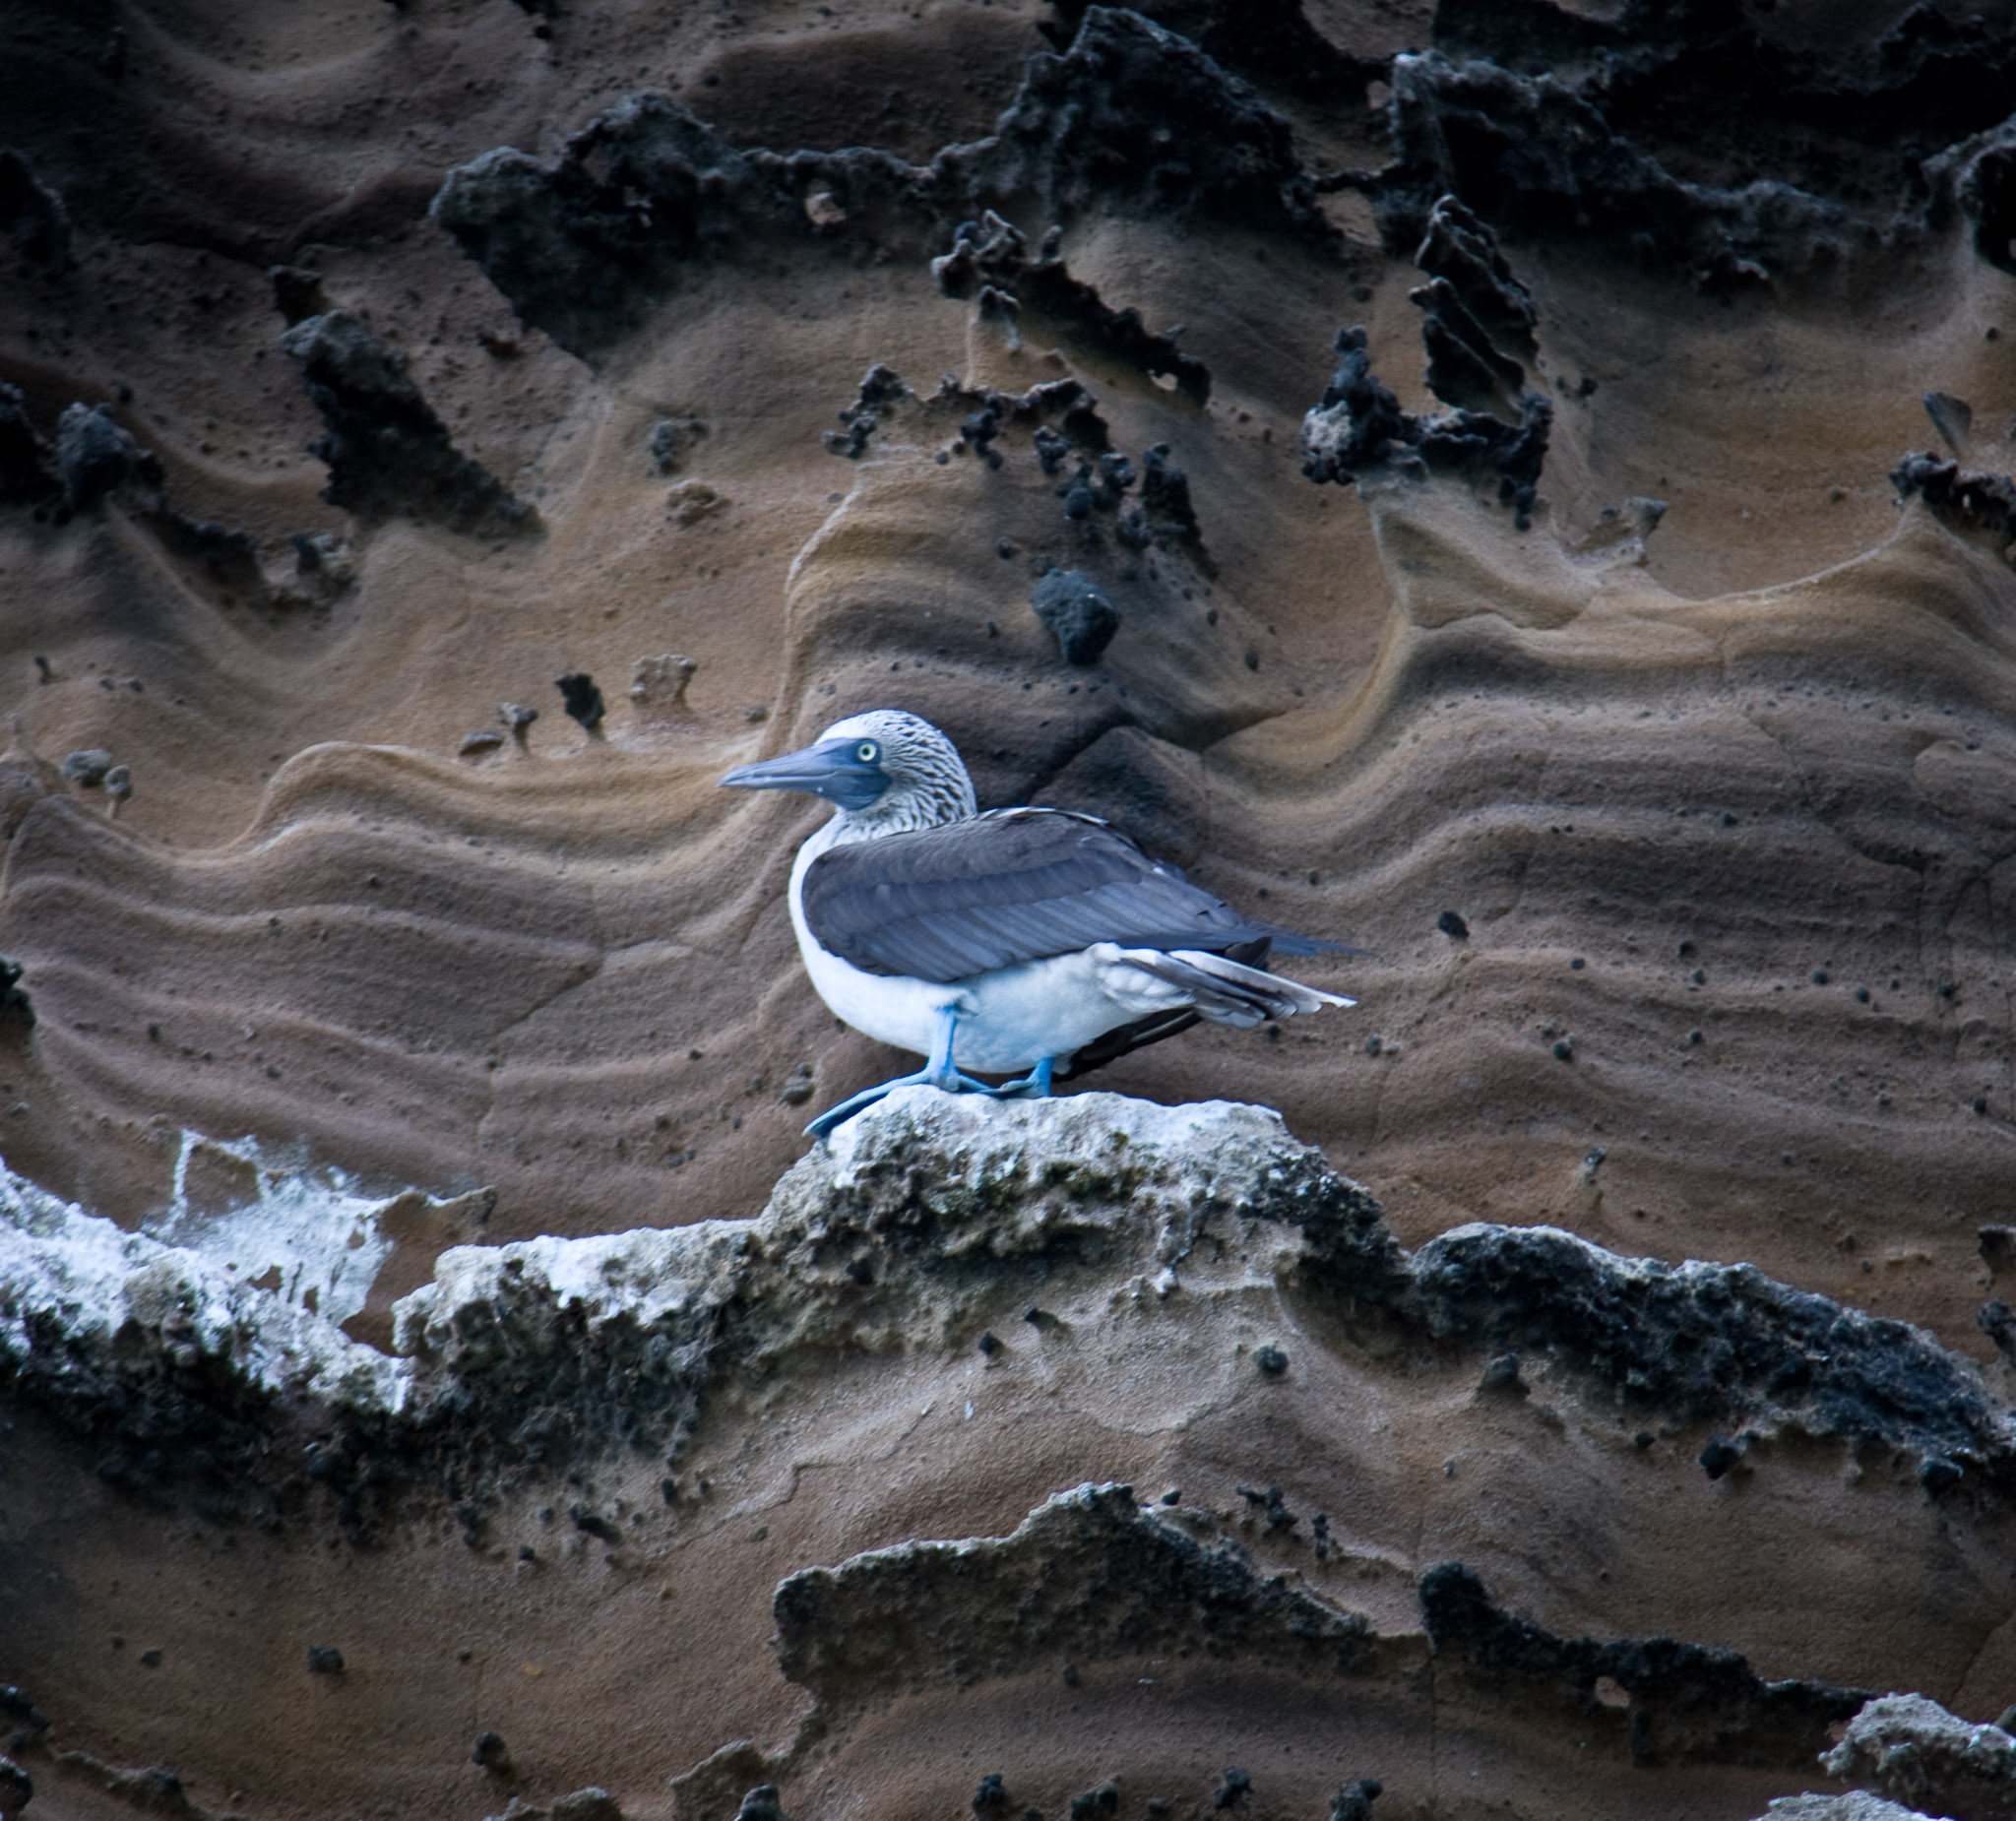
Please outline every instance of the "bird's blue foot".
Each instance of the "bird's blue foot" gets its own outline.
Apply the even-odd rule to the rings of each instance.
[[[1050,1098],[1052,1093],[1052,1075],[1056,1060],[1051,1057],[1042,1057],[1026,1077],[984,1090],[994,1099],[1020,1098],[1040,1099]]]
[[[823,1139],[848,1119],[901,1088],[914,1085],[934,1087],[949,1093],[976,1092],[985,1094],[1000,1093],[985,1084],[955,1071],[942,1075],[926,1069],[864,1090],[819,1116],[804,1128],[805,1135]]]
[[[950,1094],[972,1092],[992,1095],[1004,1093],[958,1071],[952,1064],[951,1057],[958,1013],[947,1007],[942,1013],[932,1055],[924,1069],[862,1091],[817,1117],[804,1128],[804,1135],[823,1140],[842,1123],[898,1089],[913,1085],[933,1087]],[[1048,1093],[1047,1064],[1039,1064],[1043,1080],[1042,1093]],[[1024,1084],[1009,1084],[1010,1088],[1019,1088]]]

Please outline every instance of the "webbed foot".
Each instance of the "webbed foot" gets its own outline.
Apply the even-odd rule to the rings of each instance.
[[[973,1078],[952,1070],[941,1073],[926,1069],[864,1090],[818,1116],[804,1128],[804,1135],[822,1139],[854,1114],[874,1104],[896,1090],[907,1086],[929,1086],[948,1093],[975,1093],[997,1095],[1002,1092]]]
[[[990,1097],[1003,1099],[1013,1098],[1044,1099],[1052,1096],[1052,1075],[1056,1058],[1043,1057],[1026,1077],[984,1090]]]

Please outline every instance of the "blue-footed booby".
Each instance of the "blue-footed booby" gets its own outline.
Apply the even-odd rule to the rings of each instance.
[[[835,814],[799,848],[788,883],[788,909],[803,962],[819,995],[840,1020],[883,1042],[929,1057],[924,1069],[862,1092],[819,1116],[805,1130],[820,1137],[899,1086],[929,1085],[947,1091],[1047,1097],[1056,1071],[1075,1073],[1206,1019],[1238,1028],[1355,1001],[1286,978],[1260,966],[1271,946],[1301,955],[1339,947],[1247,919],[1094,815],[1033,806],[978,812],[973,785],[953,743],[932,724],[907,712],[881,709],[834,722],[810,748],[725,773],[723,786],[806,791],[835,804]],[[1000,1087],[974,1080],[966,1071],[1018,1077]]]

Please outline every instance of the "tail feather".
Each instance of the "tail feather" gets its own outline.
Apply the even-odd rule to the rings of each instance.
[[[1219,954],[1194,950],[1124,949],[1119,952],[1119,960],[1186,993],[1198,1014],[1207,1020],[1246,1029],[1270,1019],[1316,1011],[1325,1005],[1351,1008],[1355,1002]]]

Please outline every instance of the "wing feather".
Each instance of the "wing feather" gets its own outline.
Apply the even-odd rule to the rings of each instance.
[[[1110,941],[1132,948],[1221,950],[1266,938],[1296,953],[1323,946],[1250,921],[1098,819],[1061,811],[1025,808],[982,815],[937,828],[849,844],[827,850],[806,871],[801,900],[808,926],[823,947],[868,973],[945,982]]]

